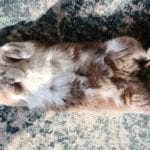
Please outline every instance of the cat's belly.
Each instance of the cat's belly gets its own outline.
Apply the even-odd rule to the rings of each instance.
[[[42,73],[42,72],[39,73],[31,71],[32,72],[28,72],[28,74],[26,78],[23,83],[25,88],[27,89],[25,96],[25,100],[30,108],[45,106],[43,105],[48,102],[51,105],[60,106],[64,106],[64,100],[69,94],[70,96],[71,83],[77,78],[75,74],[72,72],[67,71],[59,72],[54,74],[51,72],[47,72]]]

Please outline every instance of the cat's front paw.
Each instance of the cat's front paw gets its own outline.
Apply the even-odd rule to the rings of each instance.
[[[0,79],[3,83],[8,84],[6,83],[11,84],[18,83],[22,81],[25,76],[25,74],[22,70],[15,68],[10,68],[6,71],[1,71],[0,74]]]
[[[8,43],[4,45],[1,47],[0,48],[0,64],[5,65],[9,65],[13,63],[18,62],[18,61],[30,58],[34,53],[33,46],[34,46],[33,43],[27,42],[29,43],[25,42],[11,42],[13,43]]]

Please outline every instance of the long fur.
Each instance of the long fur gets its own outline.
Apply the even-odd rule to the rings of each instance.
[[[10,106],[26,105],[30,108],[47,108],[55,110],[62,110],[73,107],[77,108],[82,107],[101,109],[110,109],[134,111],[150,111],[150,62],[150,54],[142,49],[141,45],[134,39],[129,37],[121,37],[102,43],[98,42],[82,43],[61,43],[46,45],[31,41],[27,42],[15,42],[7,43],[0,48],[0,104],[3,105],[12,105]]]

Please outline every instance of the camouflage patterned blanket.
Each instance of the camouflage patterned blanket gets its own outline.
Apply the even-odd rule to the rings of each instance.
[[[90,41],[99,40],[103,41],[115,37],[126,35],[134,37],[140,41],[145,48],[150,47],[150,0],[0,0],[0,44],[3,44],[9,41],[15,41],[38,40],[42,42],[59,41]],[[150,115],[142,114],[125,113],[105,112],[101,112],[101,113],[89,111],[75,112],[40,112],[30,111],[26,108],[12,108],[1,106],[0,109],[0,150],[53,150],[118,150],[150,150]]]

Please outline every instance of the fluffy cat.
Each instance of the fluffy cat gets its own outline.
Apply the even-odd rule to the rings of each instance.
[[[150,111],[150,54],[142,49],[141,45],[134,39],[129,37],[121,37],[102,43],[98,42],[78,43],[52,43],[48,45],[41,44],[33,41],[25,42],[10,42],[0,47],[0,105],[23,106],[27,106],[30,108],[47,108],[54,110],[63,110],[72,107],[90,107],[100,109],[110,109],[134,111]]]

